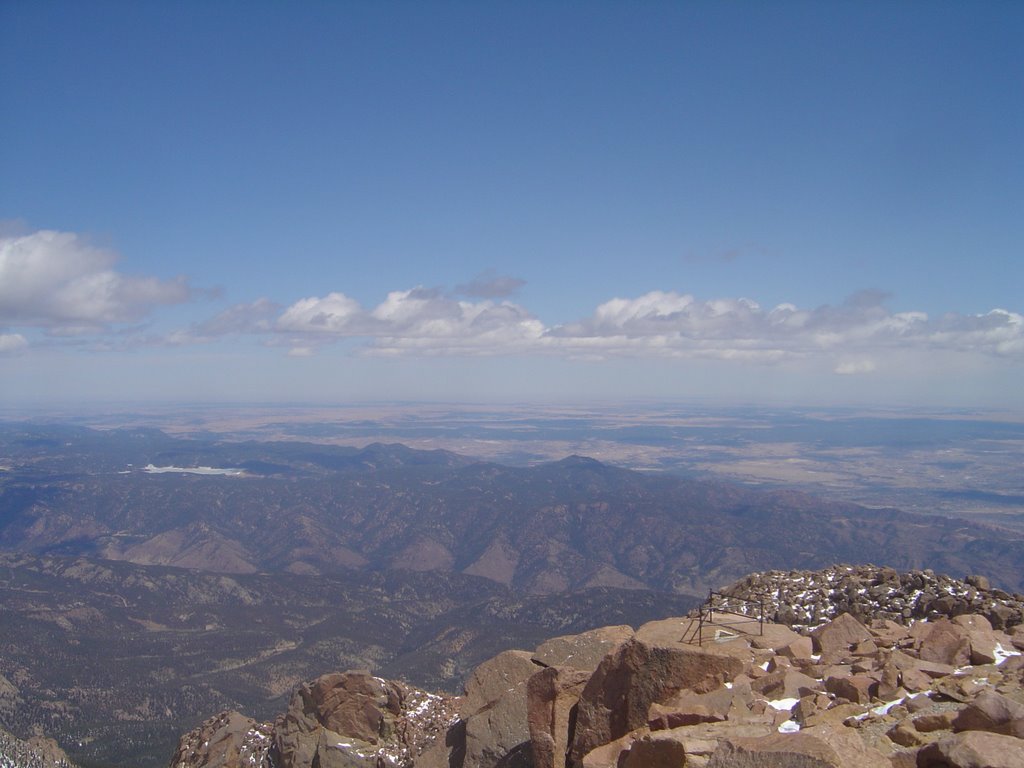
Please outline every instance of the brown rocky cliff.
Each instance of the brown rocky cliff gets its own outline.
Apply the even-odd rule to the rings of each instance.
[[[260,723],[237,712],[225,711],[211,718],[182,738],[170,764],[174,768],[256,768],[269,765],[268,756],[272,743],[272,730],[269,725]]]

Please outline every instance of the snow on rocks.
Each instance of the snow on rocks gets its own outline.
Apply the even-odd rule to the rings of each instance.
[[[765,601],[765,619],[797,628],[814,628],[845,612],[859,618],[887,619],[905,626],[915,620],[971,614],[983,616],[997,629],[1009,629],[1024,622],[1024,596],[990,588],[988,578],[970,575],[963,580],[937,574],[930,570],[917,570],[901,573],[892,568],[869,565],[836,565],[817,571],[771,571],[752,574],[720,591],[731,597]],[[758,609],[757,604],[726,600],[722,606],[753,616]]]

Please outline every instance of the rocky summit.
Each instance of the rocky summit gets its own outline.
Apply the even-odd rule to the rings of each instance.
[[[455,699],[450,696],[433,694],[396,682],[383,680],[364,671],[326,674],[294,691],[288,709],[273,723],[260,723],[237,712],[222,712],[183,737],[171,762],[175,767],[244,768],[283,766],[320,766],[324,768],[366,767],[375,768],[379,765],[413,765],[427,749],[435,745],[457,721]]]
[[[356,671],[329,674],[296,689],[287,711],[271,723],[258,723],[237,713],[224,712],[183,737],[170,768],[379,768],[383,766],[439,768],[855,768],[1022,768],[1024,761],[1024,636],[1019,597],[992,590],[979,576],[963,581],[924,572],[898,573],[872,567],[837,566],[819,572],[756,573],[724,591],[694,615],[652,621],[639,627],[611,626],[546,641],[532,651],[505,651],[476,668],[460,697],[440,696]]]
[[[900,572],[892,568],[872,565],[835,565],[818,571],[773,571],[754,573],[723,589],[723,606],[731,610],[752,615],[763,606],[766,616],[773,621],[797,628],[812,627],[830,620],[842,613],[849,613],[861,619],[885,619],[905,624],[917,620],[977,613],[987,618],[994,627],[1002,629],[1024,622],[1024,596],[992,588],[987,577],[975,575],[962,580],[939,574],[929,569]]]

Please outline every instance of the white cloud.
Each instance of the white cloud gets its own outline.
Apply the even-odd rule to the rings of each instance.
[[[353,323],[362,313],[360,305],[354,300],[339,292],[333,292],[322,298],[307,298],[299,300],[286,309],[276,322],[276,327],[284,331],[305,333],[342,335],[355,330]]]
[[[712,359],[766,365],[795,361],[819,361],[839,375],[864,374],[879,369],[883,357],[886,369],[898,367],[900,356],[908,352],[978,355],[1024,361],[1024,317],[1001,308],[982,315],[947,314],[936,319],[918,311],[892,312],[883,306],[885,294],[864,292],[839,305],[802,309],[787,302],[766,310],[749,298],[720,298],[706,301],[675,292],[653,291],[633,298],[613,298],[597,306],[589,317],[565,325],[547,325],[523,306],[507,301],[465,301],[432,289],[416,288],[389,292],[381,303],[369,309],[339,291],[302,299],[283,309],[265,299],[232,308],[200,327],[221,333],[244,331],[279,337],[298,357],[337,340],[362,340],[361,354],[393,356],[536,354],[588,360],[627,358]]]
[[[367,311],[354,300],[340,293],[331,293],[321,298],[304,298],[285,309],[274,325],[274,330],[291,336],[304,335],[312,342],[361,337],[369,339],[368,352],[386,355],[411,353],[430,354],[495,354],[518,350],[527,352],[545,331],[543,324],[518,305],[507,302],[482,301],[478,302],[459,301],[435,291],[418,288],[390,292],[382,303]]]
[[[116,255],[110,251],[91,246],[75,234],[43,230],[22,236],[0,238],[0,320],[10,325],[41,327],[63,334],[101,331],[115,324],[138,321],[158,306],[184,302],[190,298],[190,288],[184,278],[168,281],[150,277],[129,276],[115,270]]]
[[[9,354],[18,352],[28,347],[28,342],[26,338],[20,334],[0,334],[0,354]]]

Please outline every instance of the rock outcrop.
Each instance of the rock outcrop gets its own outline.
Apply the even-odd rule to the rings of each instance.
[[[172,768],[375,768],[381,765],[412,766],[444,736],[457,718],[454,698],[433,694],[396,682],[383,680],[363,671],[328,674],[296,689],[287,711],[271,723],[259,723],[236,712],[223,712],[182,737],[171,763]]]
[[[209,719],[181,739],[170,766],[182,767],[202,765],[206,768],[249,768],[253,766],[265,766],[269,764],[268,755],[272,742],[270,726],[233,711],[225,711]]]
[[[401,766],[428,768],[805,768],[995,768],[1024,765],[1024,633],[1014,628],[1013,599],[987,593],[979,599],[985,614],[935,612],[920,622],[886,612],[870,617],[862,600],[858,609],[809,626],[762,622],[717,608],[711,615],[671,618],[632,628],[610,627],[547,641],[532,652],[508,650],[477,668],[460,699],[444,699],[361,673],[334,674],[299,688],[288,711],[270,727],[228,713],[183,739],[174,768],[331,768]],[[884,575],[873,585],[861,570],[841,593],[857,596],[885,593],[895,584],[917,584],[916,574]],[[786,595],[809,582],[799,573],[788,588],[775,573],[759,576]],[[815,579],[841,581],[852,570],[831,569]],[[409,723],[431,722],[413,734]],[[968,585],[980,596],[982,579]],[[254,740],[274,745],[258,752]],[[793,608],[781,605],[773,610],[780,615]]]
[[[837,565],[818,571],[771,571],[752,574],[721,590],[725,595],[763,603],[766,617],[774,622],[796,627],[815,627],[846,613],[862,620],[887,619],[903,625],[918,620],[971,614],[984,617],[996,629],[1009,629],[1024,622],[1024,596],[991,588],[986,576],[969,576],[962,580],[925,570],[899,572],[892,568],[869,565]],[[730,609],[753,613],[758,606],[737,600],[725,603]]]
[[[43,736],[33,736],[27,739],[20,739],[0,728],[0,768],[74,768],[74,764],[54,740]]]

